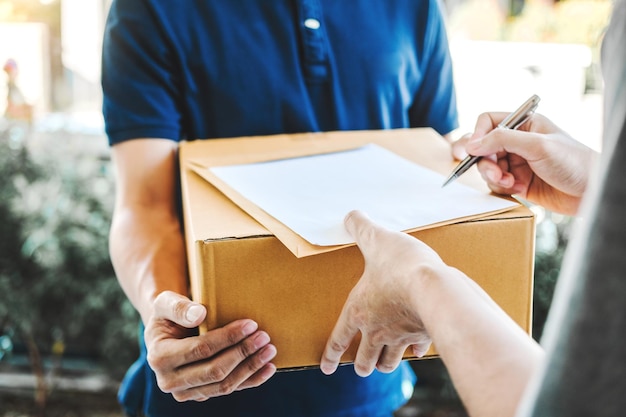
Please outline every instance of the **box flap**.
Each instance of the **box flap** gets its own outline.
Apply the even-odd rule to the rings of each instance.
[[[331,251],[351,245],[325,246],[312,245],[289,228],[254,204],[241,196],[209,171],[208,167],[257,162],[333,152],[355,148],[370,143],[375,143],[403,157],[442,174],[447,175],[456,164],[450,154],[450,147],[440,135],[428,128],[391,130],[314,133],[241,138],[191,142],[184,144],[181,163],[209,182],[216,185],[229,198],[242,208],[274,235],[298,257],[308,256]],[[458,181],[488,194],[488,189],[474,168]],[[519,206],[519,203],[510,208],[455,219],[409,230],[413,231],[436,227],[496,214]],[[228,229],[232,235],[233,228],[229,226]]]

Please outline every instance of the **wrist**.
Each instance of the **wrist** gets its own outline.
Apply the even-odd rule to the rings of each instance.
[[[413,310],[416,311],[428,332],[430,329],[430,324],[436,321],[439,310],[438,306],[447,305],[454,297],[456,292],[455,288],[459,287],[459,278],[464,276],[460,271],[445,264],[435,265],[425,263],[417,267],[413,284],[410,289],[410,293]]]

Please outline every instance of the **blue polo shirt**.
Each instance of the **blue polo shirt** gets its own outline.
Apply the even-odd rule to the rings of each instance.
[[[139,137],[169,138],[176,140],[316,131],[432,127],[443,135],[458,127],[451,65],[443,19],[436,0],[294,0],[290,1],[236,0],[221,1],[199,0],[116,0],[112,4],[105,34],[103,60],[104,113],[107,133],[112,143]]]
[[[223,0],[113,0],[108,18],[103,45],[103,109],[110,145],[135,138],[198,139],[318,131],[431,127],[443,135],[458,127],[451,63],[443,20],[437,0]],[[318,370],[279,373],[262,386],[202,402],[179,403],[159,390],[143,355],[129,371],[120,391],[121,402],[131,415],[142,409],[149,416],[369,416],[389,416],[409,398],[415,377],[406,362],[390,375],[376,372],[368,378],[357,377],[352,366],[342,366],[333,376],[325,376]]]

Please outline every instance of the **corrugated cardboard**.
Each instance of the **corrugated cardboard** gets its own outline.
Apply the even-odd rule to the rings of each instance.
[[[208,307],[209,314],[202,330],[218,327],[240,318],[252,318],[269,333],[279,352],[274,362],[279,369],[287,369],[317,366],[326,342],[348,294],[363,272],[363,259],[357,247],[350,246],[299,258],[292,254],[277,238],[194,171],[198,166],[259,161],[348,149],[367,143],[376,143],[406,158],[446,175],[455,167],[448,144],[432,130],[427,128],[377,131],[354,131],[221,139],[181,143],[180,152],[182,196],[192,298]],[[521,205],[510,211],[417,231],[410,233],[433,247],[447,263],[458,268],[477,281],[517,323],[529,333],[531,325],[532,283],[534,256],[534,217],[531,211]],[[472,169],[457,181],[488,191],[476,171]],[[356,348],[354,344],[342,360],[349,363],[354,359]],[[437,354],[432,349],[428,356]]]

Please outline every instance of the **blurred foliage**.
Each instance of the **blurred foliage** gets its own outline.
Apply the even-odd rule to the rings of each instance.
[[[462,34],[466,39],[492,41],[567,43],[582,44],[594,48],[600,45],[602,36],[610,18],[612,7],[612,0],[563,0],[559,1],[545,0],[514,0],[504,3],[497,0],[462,0],[450,9],[448,25],[449,33]],[[510,7],[502,7],[507,3]]]
[[[60,25],[61,21],[60,14],[60,1],[50,1],[46,4],[40,0],[0,0],[0,22],[39,22],[46,23],[53,32],[60,32]]]
[[[586,45],[593,49],[599,46],[605,29],[608,24],[612,8],[612,0],[566,0],[554,2],[539,0],[527,0],[524,5],[519,15],[508,19],[502,32],[504,40],[531,42],[572,43]]]
[[[573,218],[549,212],[540,207],[532,207],[537,216],[536,246],[535,261],[533,305],[533,336],[536,340],[540,340],[552,300],[555,287],[560,271],[563,258],[569,239]]]
[[[20,335],[31,335],[44,356],[54,351],[96,357],[113,376],[119,376],[136,357],[137,315],[117,284],[108,253],[108,233],[113,194],[113,182],[106,168],[106,162],[79,146],[65,146],[61,143],[41,143],[36,153],[24,145],[29,138],[25,127],[13,126],[0,131],[0,242],[0,334],[12,332],[18,344]]]
[[[580,44],[589,47],[592,55],[592,62],[587,71],[587,87],[591,90],[601,89],[601,77],[598,71],[600,56],[600,46],[604,32],[609,22],[613,4],[612,0],[510,0],[504,3],[497,0],[461,0],[451,9],[447,25],[450,33],[463,38],[480,41],[530,42],[568,44]]]

